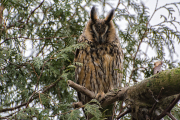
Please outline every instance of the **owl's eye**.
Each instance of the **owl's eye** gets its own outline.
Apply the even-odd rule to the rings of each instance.
[[[108,29],[108,26],[103,24],[102,25],[98,25],[94,24],[93,26],[92,24],[92,30],[89,32],[94,32],[97,36],[97,34],[102,35],[106,33]]]

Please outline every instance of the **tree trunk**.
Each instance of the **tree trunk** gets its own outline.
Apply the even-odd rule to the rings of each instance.
[[[3,19],[3,13],[4,7],[2,3],[3,2],[2,0],[0,7],[0,36],[2,33],[2,29],[3,23],[2,25]]]

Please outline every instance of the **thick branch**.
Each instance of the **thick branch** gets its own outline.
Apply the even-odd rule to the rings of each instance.
[[[95,96],[94,92],[93,92],[82,86],[77,84],[70,80],[68,80],[68,85],[73,88],[78,92],[80,92],[85,95],[92,99],[96,98],[95,97]]]
[[[143,114],[148,115],[150,111],[152,113],[151,110],[156,111],[156,109],[163,108],[160,106],[165,106],[167,107],[169,103],[166,101],[169,99],[161,99],[164,98],[170,98],[170,99],[174,97],[173,95],[180,93],[180,68],[177,68],[173,69],[160,72],[156,74],[151,77],[144,80],[138,84],[128,88],[125,98],[124,97],[126,105],[130,105],[132,111],[131,114],[134,118],[138,119],[142,118],[145,119]],[[156,101],[157,97],[161,102],[158,103],[155,109],[154,110],[153,105],[157,100]],[[155,117],[159,114],[152,114],[152,116]],[[160,113],[163,112],[162,110]],[[168,97],[171,96],[173,97]],[[162,92],[161,90],[162,88]]]
[[[127,95],[131,97],[131,99],[137,99],[146,103],[154,104],[154,97],[153,99],[152,94],[149,93],[149,91],[152,91],[153,94],[156,98],[161,90],[162,86],[164,89],[162,90],[161,97],[159,99],[174,95],[180,93],[180,88],[179,90],[180,84],[180,68],[176,68],[174,69],[168,70],[160,72],[161,73],[156,74],[151,77],[146,79],[138,84],[129,88],[127,92]]]
[[[77,103],[73,103],[72,105],[74,108],[78,108],[83,106],[82,102],[75,102]]]
[[[118,90],[119,91],[114,91],[106,93],[105,98],[100,101],[101,105],[103,108],[117,101],[121,100],[122,101],[124,99],[126,92],[128,88],[129,87],[125,87]]]
[[[144,115],[138,112],[140,111],[145,114],[146,114],[146,118],[149,119],[150,115],[148,118],[149,112],[152,113],[154,112],[151,112],[157,110],[153,108],[153,104],[158,101],[156,99],[160,100],[162,104],[163,105],[167,106],[168,105],[166,102],[167,100],[163,98],[169,98],[171,99],[175,97],[173,95],[180,93],[180,88],[179,90],[180,84],[180,68],[176,68],[174,69],[168,70],[160,72],[156,74],[151,77],[146,79],[138,84],[127,88],[121,88],[117,91],[113,91],[106,93],[105,97],[100,101],[99,102],[101,103],[101,107],[105,108],[107,106],[115,102],[115,101],[124,100],[126,104],[130,108],[128,112],[122,113],[119,117],[126,114],[130,111],[131,111],[131,115],[135,118],[140,118],[140,115]],[[80,92],[85,95],[93,99],[95,96],[94,92],[90,91],[84,87],[73,82],[69,80],[68,79],[68,84],[78,92]],[[158,103],[157,107],[161,106]],[[178,100],[174,101],[177,102],[177,101]],[[154,115],[155,114],[151,115],[154,116]],[[173,107],[168,107],[171,108]]]
[[[115,102],[115,101],[122,100],[123,100],[124,96],[126,92],[127,88],[122,88],[117,91],[113,91],[106,93],[105,97],[100,101],[98,102],[100,102],[102,107],[105,107]],[[77,84],[70,80],[68,80],[68,85],[73,88],[78,92],[80,92],[85,95],[92,99],[96,98],[95,97],[95,93],[82,86],[78,84]]]

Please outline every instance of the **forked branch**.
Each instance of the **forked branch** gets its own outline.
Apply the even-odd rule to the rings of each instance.
[[[174,118],[170,113],[171,110],[179,100],[180,99],[180,95],[166,108],[164,112],[162,112],[157,118],[157,114],[155,114],[155,111],[160,107],[161,109],[161,105],[166,107],[169,102],[168,103],[168,99],[165,98],[175,95],[179,93],[180,77],[180,68],[174,68],[174,69],[162,71],[152,76],[133,86],[121,88],[118,90],[111,91],[105,94],[105,97],[98,102],[100,103],[102,108],[104,108],[109,105],[115,102],[116,101],[124,101],[129,110],[121,113],[117,118],[119,118],[130,112],[133,118],[138,119],[140,118],[140,114],[146,120],[153,118],[157,119],[162,118],[166,115],[173,119]],[[68,80],[68,85],[73,88],[78,92],[80,92],[86,96],[93,99],[96,98],[96,94],[92,91],[89,90],[83,86],[77,84],[70,80]],[[73,105],[81,108],[82,104],[82,103],[78,102]],[[162,104],[160,104],[154,103],[154,100],[161,100]],[[146,115],[145,117],[143,116]]]
[[[126,92],[127,88],[126,87],[121,89],[120,89],[117,91],[113,91],[106,93],[105,97],[100,101],[98,102],[100,102],[102,107],[105,107],[115,102],[115,101],[122,100],[123,100],[124,96],[124,95]],[[94,99],[96,97],[95,93],[80,85],[73,82],[74,81],[68,80],[68,85],[73,88],[78,92],[80,92],[85,95],[92,99]],[[76,105],[79,107],[81,107],[77,104],[81,104],[79,102],[75,104],[76,103],[73,103],[75,107]]]
[[[167,115],[168,116],[173,120],[177,120],[176,119],[173,115],[172,116],[170,112],[172,109],[180,99],[180,94],[179,94],[176,99],[174,99],[166,109],[156,118],[156,120],[160,120],[162,118]]]

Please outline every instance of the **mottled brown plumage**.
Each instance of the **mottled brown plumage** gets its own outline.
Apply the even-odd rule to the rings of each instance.
[[[115,28],[112,20],[114,13],[114,8],[105,19],[98,19],[98,17],[94,6],[91,10],[91,18],[88,22],[83,32],[80,37],[79,36],[78,42],[85,42],[89,45],[85,47],[86,48],[76,50],[75,60],[73,61],[78,62],[79,62],[83,64],[82,66],[77,66],[75,72],[75,78],[78,84],[84,86],[88,89],[95,92],[97,100],[98,99],[102,99],[107,92],[116,88],[120,87],[121,82],[122,78],[122,73],[118,73],[117,69],[123,71],[123,54]],[[92,100],[80,93],[78,93],[79,102],[80,101],[84,104]]]

